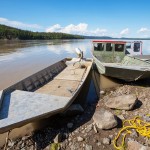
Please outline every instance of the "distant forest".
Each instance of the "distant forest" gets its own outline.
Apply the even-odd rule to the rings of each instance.
[[[83,36],[68,34],[64,33],[48,32],[49,33],[45,32],[35,32],[24,30],[19,29],[3,25],[0,25],[0,39],[6,39],[10,40],[14,39],[25,40],[43,40],[60,39],[84,39],[84,37]]]
[[[150,38],[128,38],[124,37],[120,38],[114,38],[107,36],[92,36],[76,35],[63,33],[51,32],[35,32],[24,30],[19,29],[12,27],[4,25],[1,25],[0,23],[0,39],[12,40],[16,39],[21,40],[44,40],[61,39],[114,39],[131,40],[150,40]]]

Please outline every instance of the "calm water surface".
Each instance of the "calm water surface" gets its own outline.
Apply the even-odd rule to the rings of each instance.
[[[87,57],[91,57],[90,51],[91,47],[91,41],[89,40],[59,40],[51,41],[53,40],[45,41],[40,41],[36,40],[34,41],[0,41],[0,90],[5,88],[22,79],[58,61],[66,57],[77,57],[76,53],[75,52],[75,48],[78,47],[84,51],[84,55]]]
[[[86,57],[91,57],[91,52],[90,52],[92,44],[91,43],[92,40],[55,40],[43,41],[36,40],[32,41],[0,41],[0,90],[5,88],[14,83],[50,65],[66,57],[76,57],[75,48],[78,47],[82,50],[83,50],[85,58]],[[143,53],[146,54],[150,54],[150,41],[146,40],[148,41],[143,41]]]

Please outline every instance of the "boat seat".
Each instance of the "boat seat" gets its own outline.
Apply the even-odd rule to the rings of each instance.
[[[14,92],[5,94],[0,112],[0,134],[13,128],[19,127],[25,124],[37,120],[35,119],[39,119],[42,117],[48,117],[57,113],[61,112],[66,107],[70,100],[70,98],[68,97],[59,96],[49,95],[38,93],[29,92],[25,91],[15,90]]]

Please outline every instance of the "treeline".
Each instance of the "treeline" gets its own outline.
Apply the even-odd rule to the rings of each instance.
[[[48,32],[50,33],[44,32],[35,32],[24,30],[19,29],[3,25],[0,25],[0,39],[7,39],[11,40],[11,39],[28,40],[43,40],[60,39],[82,39],[84,38],[83,36],[68,34],[64,33]]]

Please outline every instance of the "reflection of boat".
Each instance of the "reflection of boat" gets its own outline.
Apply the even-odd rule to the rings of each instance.
[[[89,74],[92,64],[92,59],[84,59],[80,62],[77,62],[78,59],[72,58],[74,59],[64,59],[40,71],[5,89],[0,93],[0,102],[1,106],[0,113],[0,134],[14,128],[24,125],[30,122],[36,121],[38,119],[45,118],[55,114],[60,113],[66,109],[75,99],[79,93]]]
[[[142,54],[142,47],[141,49],[142,43],[140,42],[132,42],[131,45],[133,44],[133,46],[129,47],[125,41],[109,41],[105,40],[107,41],[93,41],[93,57],[97,67],[100,74],[104,74],[104,75],[116,78],[125,80],[126,81],[134,81],[139,79],[148,78],[150,77],[150,55],[140,55],[138,54]],[[128,53],[133,54],[135,55],[127,55],[125,54],[130,54]]]

